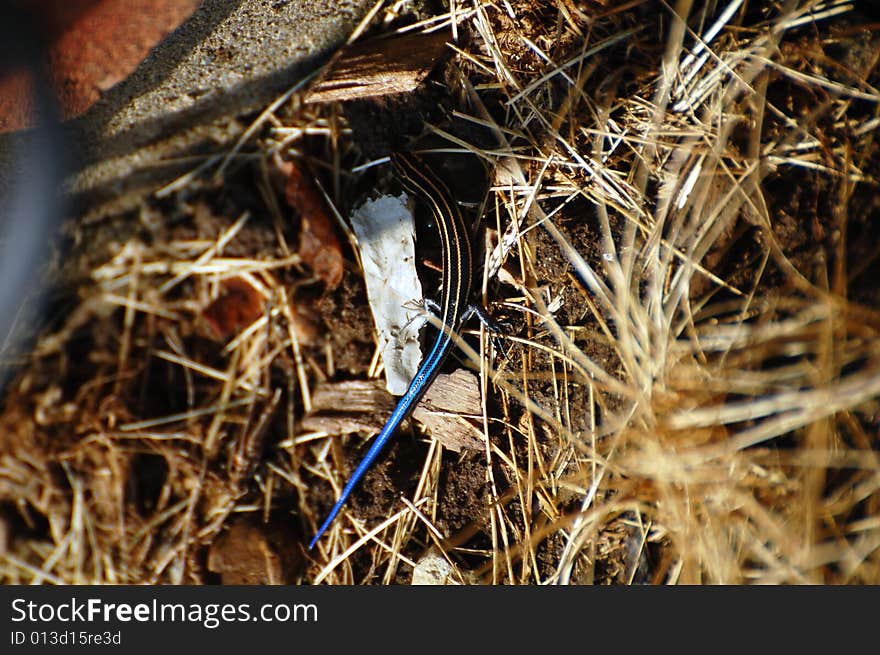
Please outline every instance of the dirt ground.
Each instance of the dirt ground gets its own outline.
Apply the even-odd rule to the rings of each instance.
[[[329,103],[286,102],[227,165],[119,216],[91,223],[68,219],[45,320],[32,353],[17,362],[0,407],[0,569],[4,582],[247,583],[407,584],[426,554],[440,552],[452,565],[454,583],[514,584],[558,582],[609,584],[753,582],[878,583],[878,406],[877,402],[880,254],[879,152],[875,140],[878,39],[870,17],[858,10],[773,31],[779,8],[752,4],[735,13],[710,48],[737,73],[720,77],[700,103],[693,82],[689,108],[656,110],[659,64],[676,38],[675,21],[649,4],[593,2],[510,2],[513,13],[486,3],[445,31],[457,44],[413,93]],[[481,357],[450,356],[443,371],[472,370],[486,395],[479,412],[466,418],[484,446],[454,453],[410,419],[381,456],[314,552],[304,548],[386,417],[393,400],[377,382],[362,397],[331,395],[346,384],[380,378],[373,325],[347,215],[365,199],[401,190],[383,156],[414,147],[449,185],[475,227],[480,262],[518,215],[523,221],[499,271],[474,295],[503,326],[499,340],[481,338],[479,321],[468,322],[465,340]],[[424,287],[435,298],[439,282],[436,226],[419,210],[417,244]],[[683,43],[719,17],[709,6],[693,9]],[[516,159],[529,185],[497,174],[504,157]]]

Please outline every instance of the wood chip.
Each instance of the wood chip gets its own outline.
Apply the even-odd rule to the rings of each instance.
[[[396,404],[396,399],[386,392],[380,380],[367,380],[320,384],[315,388],[312,398],[312,412],[302,419],[302,430],[337,435],[358,432],[375,434],[379,432]],[[480,394],[476,375],[460,369],[450,374],[439,374],[413,412],[413,418],[423,425],[427,433],[449,449],[459,453],[463,449],[483,450],[484,446],[482,434],[466,417],[481,414]]]
[[[379,432],[393,409],[396,401],[385,389],[381,381],[377,379],[318,384],[312,392],[312,412],[303,418],[301,424],[303,431],[321,432],[331,435],[338,435],[359,432],[374,434]]]
[[[338,54],[338,59],[332,63],[326,77],[315,84],[306,98],[306,102],[325,103],[411,92],[421,83],[448,50],[446,46],[447,35],[442,32],[428,34],[420,33],[407,34],[387,39],[375,39],[353,45]]]
[[[472,424],[465,416],[479,416],[482,412],[478,380],[474,374],[461,368],[450,374],[439,374],[413,413],[413,417],[425,426],[428,433],[446,447],[455,452],[459,452],[463,449],[480,450],[484,449],[483,433]]]

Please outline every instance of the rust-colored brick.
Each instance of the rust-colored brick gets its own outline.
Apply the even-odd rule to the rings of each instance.
[[[49,45],[48,59],[50,78],[58,96],[62,117],[68,118],[82,113],[98,100],[101,93],[126,77],[142,62],[152,48],[191,14],[199,4],[201,0],[30,0],[19,3],[33,11]],[[0,132],[21,129],[32,124],[30,82],[25,72],[13,72],[0,79]]]

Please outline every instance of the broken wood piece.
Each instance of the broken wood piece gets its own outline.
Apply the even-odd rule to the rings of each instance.
[[[317,82],[306,96],[305,102],[334,102],[411,92],[422,82],[447,51],[446,45],[447,35],[442,32],[430,33],[412,33],[392,38],[374,39],[353,45],[340,51],[333,62],[329,65],[326,77]]]
[[[379,432],[395,404],[394,398],[385,390],[381,380],[371,379],[318,384],[312,391],[312,411],[302,419],[301,426],[303,430],[311,432],[321,432],[331,435],[347,434],[357,432],[375,434]]]
[[[302,419],[301,428],[306,431],[335,435],[359,432],[375,434],[380,431],[395,405],[395,398],[386,392],[380,380],[364,380],[320,384],[314,389],[312,397],[312,412]],[[477,379],[473,373],[459,369],[450,374],[439,374],[411,415],[426,429],[427,433],[452,451],[459,452],[463,449],[484,449],[484,444],[481,432],[464,417],[481,414],[481,401]]]
[[[412,414],[415,419],[424,425],[429,435],[454,452],[459,452],[463,449],[480,450],[484,449],[483,433],[467,420],[466,416],[477,416],[481,414],[481,400],[477,377],[472,373],[461,368],[449,374],[439,374],[435,379]]]

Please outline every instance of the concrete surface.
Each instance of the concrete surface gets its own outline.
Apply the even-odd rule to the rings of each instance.
[[[76,207],[96,217],[135,205],[144,193],[193,168],[193,162],[173,161],[203,151],[215,152],[239,136],[244,126],[232,119],[241,113],[261,108],[322,63],[347,37],[370,8],[374,0],[205,0],[192,16],[158,46],[130,77],[108,91],[96,105],[68,126],[80,148],[77,171],[68,184]]]

